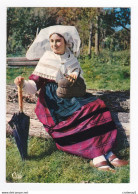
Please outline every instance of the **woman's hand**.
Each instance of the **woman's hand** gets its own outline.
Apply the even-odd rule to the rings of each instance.
[[[16,86],[20,86],[23,85],[24,79],[24,77],[19,76],[15,78],[14,82]]]
[[[69,81],[74,83],[76,81],[77,77],[77,75],[72,73],[72,75],[71,73],[67,79],[69,80]]]

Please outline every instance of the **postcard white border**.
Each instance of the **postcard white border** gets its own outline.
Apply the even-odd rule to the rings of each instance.
[[[97,1],[89,0],[71,0],[66,2],[65,0],[52,0],[48,1],[40,0],[31,1],[27,0],[2,0],[0,7],[0,35],[1,39],[0,48],[0,92],[0,103],[1,107],[0,116],[0,125],[1,123],[0,132],[0,191],[14,191],[18,191],[22,192],[27,190],[29,194],[32,193],[48,193],[55,192],[66,193],[75,191],[75,193],[78,191],[89,191],[95,194],[104,193],[117,194],[125,192],[138,192],[138,156],[137,158],[138,150],[137,144],[138,140],[138,123],[137,125],[138,117],[138,86],[137,82],[138,72],[138,38],[138,4],[136,0],[126,1],[128,0],[95,0]],[[132,28],[131,37],[131,91],[131,145],[131,176],[130,183],[112,184],[64,184],[42,183],[5,183],[6,175],[6,159],[5,161],[6,153],[6,142],[5,144],[6,137],[5,133],[6,113],[6,11],[7,7],[130,7],[132,16],[131,23],[132,21],[131,30]]]

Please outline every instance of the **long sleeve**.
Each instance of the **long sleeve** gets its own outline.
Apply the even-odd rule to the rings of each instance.
[[[78,77],[80,70],[81,69],[77,68],[73,71],[68,71],[69,76],[71,74],[77,75],[76,76]]]
[[[50,81],[48,79],[37,76],[37,75],[32,74],[29,76],[29,80],[30,80],[34,81],[36,85],[37,91],[41,88],[44,87],[47,82],[48,81]]]
[[[72,74],[76,75],[78,78],[78,75],[82,73],[82,70],[79,63],[78,62],[72,65],[68,68],[68,73],[69,75]]]
[[[27,80],[29,81],[25,80],[24,81],[23,89],[24,89],[26,93],[31,94],[35,94],[37,92],[37,88],[36,83],[32,80]]]

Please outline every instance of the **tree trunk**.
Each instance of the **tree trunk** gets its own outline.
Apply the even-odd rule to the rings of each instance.
[[[88,54],[91,59],[91,54],[92,54],[91,50],[92,44],[92,35],[93,25],[94,24],[90,23],[90,30],[89,39],[89,43]]]
[[[96,26],[95,39],[95,54],[98,55],[99,53],[99,11],[100,11],[98,7],[97,10],[98,12],[96,18],[96,23],[95,28]]]

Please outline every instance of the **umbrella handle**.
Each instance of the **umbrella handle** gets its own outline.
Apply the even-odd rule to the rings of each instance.
[[[23,104],[22,95],[23,81],[22,81],[20,85],[17,86],[18,90],[18,98],[19,108],[19,112],[23,112]]]

